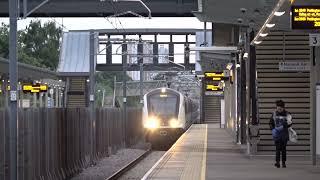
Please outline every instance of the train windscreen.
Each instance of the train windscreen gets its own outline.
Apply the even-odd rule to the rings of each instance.
[[[178,105],[178,100],[177,96],[169,94],[167,94],[164,96],[162,96],[158,94],[150,96],[149,103],[149,110],[150,114],[152,114],[156,116],[168,116],[172,117],[176,116],[177,112]]]

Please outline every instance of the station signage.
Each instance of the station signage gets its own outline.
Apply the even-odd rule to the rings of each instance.
[[[206,91],[205,94],[207,96],[223,96],[223,91]]]
[[[310,64],[309,62],[299,61],[297,62],[279,62],[279,71],[285,71],[302,72],[306,72],[310,71]]]
[[[224,73],[220,73],[210,72],[206,72],[205,75],[206,78],[222,77],[224,77]]]
[[[291,6],[291,28],[294,30],[313,30],[320,29],[320,6]]]
[[[213,85],[210,84],[206,85],[206,90],[213,91],[220,91],[223,89],[218,85]]]
[[[27,93],[28,92],[33,93],[46,92],[48,91],[48,87],[47,85],[39,84],[34,85],[30,84],[26,85],[23,85],[23,89],[22,87],[23,92]]]
[[[204,77],[207,79],[213,80],[213,81],[228,80],[229,76],[229,75],[224,72],[206,72],[205,74],[204,72]]]

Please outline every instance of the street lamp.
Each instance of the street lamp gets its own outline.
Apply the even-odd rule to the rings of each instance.
[[[105,106],[104,105],[105,93],[105,89],[103,89],[102,92],[102,98],[101,107]],[[96,91],[99,93],[102,91],[100,89]]]

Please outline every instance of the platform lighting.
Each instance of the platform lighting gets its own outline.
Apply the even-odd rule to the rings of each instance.
[[[281,11],[276,11],[274,14],[274,15],[279,17],[280,16],[284,15],[285,13],[285,11],[279,12]]]
[[[264,37],[265,37],[269,34],[267,33],[260,33],[259,36]]]
[[[165,93],[166,92],[166,88],[161,88],[161,93]]]
[[[276,25],[275,24],[271,24],[270,23],[266,24],[266,27],[271,28],[272,28]]]
[[[260,35],[265,29],[265,27],[270,28],[274,27],[276,25],[274,24],[270,24],[270,23],[272,19],[275,15],[276,14],[280,15],[281,14],[283,13],[277,13],[275,12],[279,12],[280,9],[284,2],[288,1],[286,0],[279,0],[275,7],[266,20],[263,25],[260,29],[255,37],[250,43],[252,45],[257,44],[256,42],[258,39]]]
[[[246,51],[243,56],[243,58],[248,58],[248,53]]]
[[[231,70],[233,66],[233,64],[232,63],[228,63],[226,68],[229,70]]]
[[[261,41],[254,41],[255,44],[261,44],[263,42]]]

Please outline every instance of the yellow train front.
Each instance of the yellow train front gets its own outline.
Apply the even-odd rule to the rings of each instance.
[[[194,118],[195,106],[193,102],[188,98],[181,93],[175,90],[168,88],[160,88],[151,91],[144,95],[143,120],[143,125],[145,129],[146,135],[146,140],[154,145],[168,145],[172,143],[184,133],[190,126],[193,122]]]

